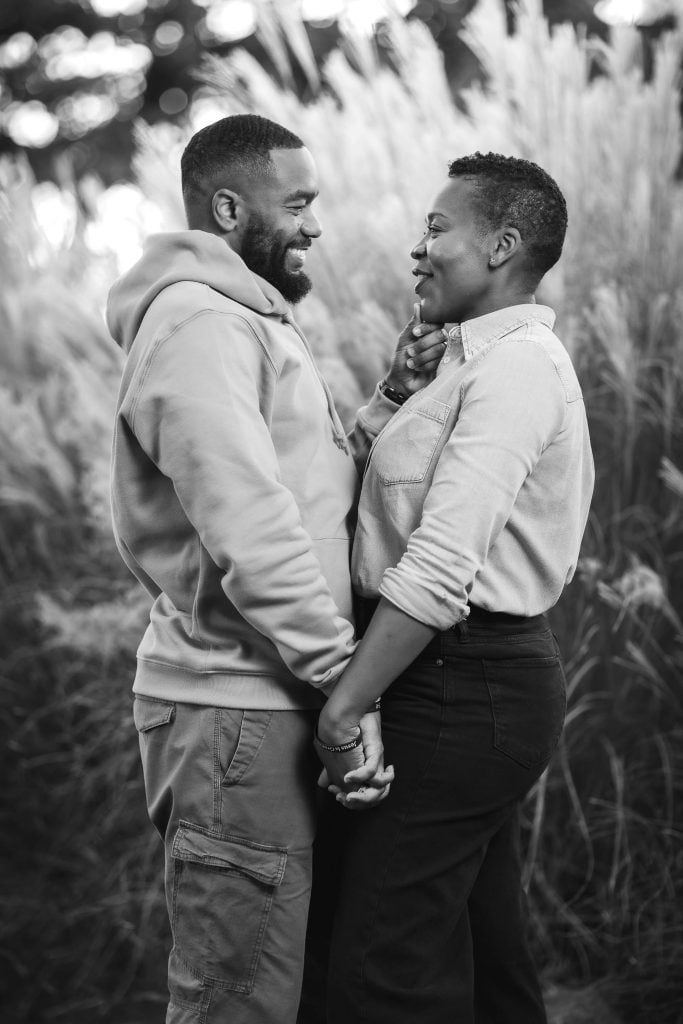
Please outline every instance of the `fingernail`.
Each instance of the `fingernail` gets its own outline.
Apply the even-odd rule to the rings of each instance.
[[[414,369],[414,360],[410,358],[409,357],[406,361],[407,368]]]
[[[413,327],[412,332],[413,336],[418,337],[422,336],[421,335],[421,331],[420,327]]]

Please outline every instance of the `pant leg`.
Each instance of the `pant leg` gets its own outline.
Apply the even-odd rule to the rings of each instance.
[[[303,984],[297,1024],[327,1024],[326,1002],[327,988],[327,975],[332,931],[339,895],[349,819],[349,813],[327,792],[319,789],[318,800],[317,829],[313,849],[312,889],[307,928]]]
[[[318,765],[312,746],[313,713],[221,709],[137,698],[135,704],[150,817],[164,840],[166,856],[166,896],[173,937],[169,966],[170,1000],[166,1024],[294,1024],[299,999],[310,885]]]
[[[524,638],[509,647],[471,640],[428,665],[422,658],[391,686],[383,707],[383,728],[387,761],[397,766],[391,796],[377,808],[349,820],[349,841],[331,951],[328,1002],[329,1024],[414,1024],[475,1024],[475,959],[469,901],[492,843],[542,770],[557,739],[563,713],[563,678],[554,647]],[[517,942],[523,942],[518,919],[503,922],[499,914],[498,921]],[[523,1024],[540,1024],[545,1018],[532,1001]],[[517,1024],[517,1017],[498,1017],[495,1024]],[[509,884],[516,869],[510,865],[506,877]]]
[[[546,1017],[541,990],[528,942],[529,924],[526,897],[521,884],[521,870],[519,814],[513,813],[490,842],[468,901],[468,908],[474,953],[475,1024],[497,1024],[501,1021],[523,1024],[530,1020],[544,1024]]]

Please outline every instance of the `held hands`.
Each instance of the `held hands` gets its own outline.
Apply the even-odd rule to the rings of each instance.
[[[347,809],[363,810],[375,805],[388,795],[394,776],[393,767],[384,768],[380,713],[372,712],[362,716],[357,725],[343,724],[333,724],[322,710],[319,720],[315,747],[324,767],[317,784],[323,788],[328,788]],[[324,746],[350,746],[348,750],[337,752],[326,750]],[[359,739],[360,743],[351,747]]]
[[[447,335],[442,325],[422,323],[419,303],[415,303],[413,315],[399,337],[391,368],[385,378],[388,386],[406,395],[411,395],[420,390],[433,379],[437,367],[443,355],[447,342]]]

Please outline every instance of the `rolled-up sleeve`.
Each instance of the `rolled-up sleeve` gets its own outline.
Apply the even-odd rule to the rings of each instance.
[[[377,385],[366,406],[361,407],[357,412],[354,425],[348,435],[348,439],[358,472],[362,475],[373,442],[400,407],[384,396]]]
[[[467,615],[468,596],[474,582],[511,513],[518,494],[544,450],[562,428],[566,412],[565,395],[555,365],[541,346],[530,340],[498,346],[463,383],[459,413],[450,436],[440,456],[419,525],[410,536],[406,550],[398,565],[385,571],[379,588],[382,595],[413,618],[440,630],[447,629]]]

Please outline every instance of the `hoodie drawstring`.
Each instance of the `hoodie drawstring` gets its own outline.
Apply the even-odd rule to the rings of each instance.
[[[343,425],[337,413],[331,392],[325,380],[318,369],[308,342],[289,311],[283,314],[283,321],[290,325],[295,331],[302,342],[317,376],[325,393],[329,415],[332,423],[334,443],[339,448],[349,455],[349,450]]]

